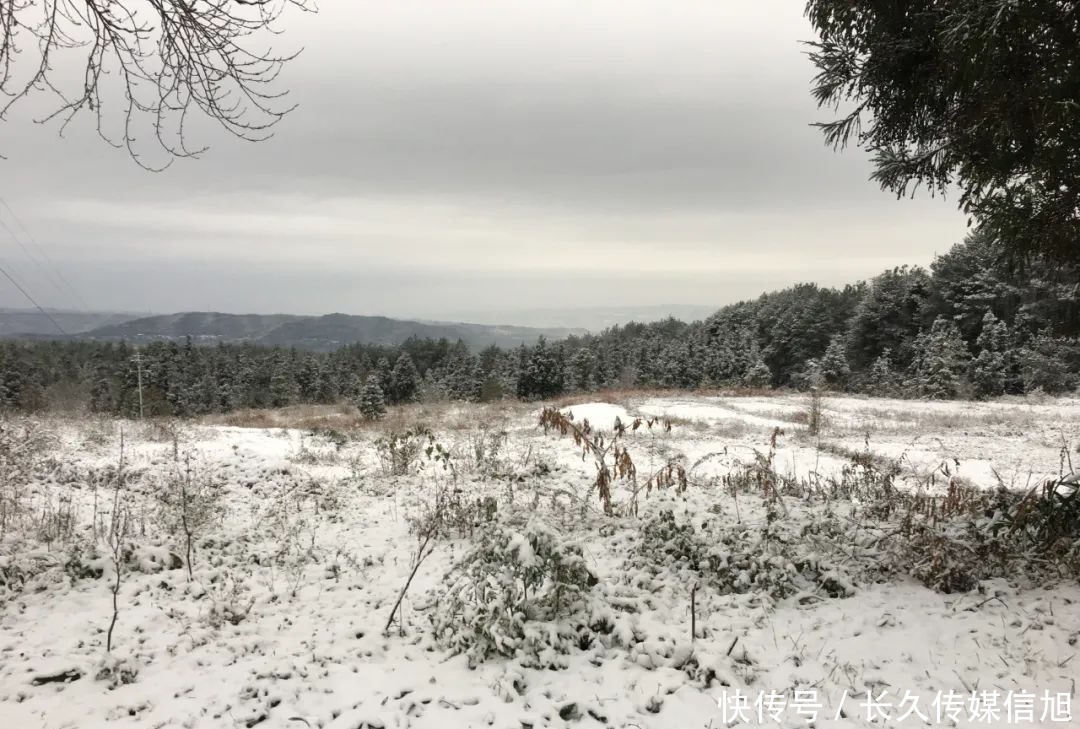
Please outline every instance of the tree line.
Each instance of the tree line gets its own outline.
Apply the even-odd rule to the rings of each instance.
[[[898,267],[867,281],[835,289],[806,283],[723,307],[705,321],[686,323],[673,319],[611,327],[601,333],[509,349],[491,347],[475,353],[462,342],[413,338],[398,346],[352,345],[327,354],[235,343],[200,348],[189,341],[161,341],[137,347],[124,342],[6,342],[0,345],[0,405],[8,410],[76,409],[127,416],[138,415],[140,368],[143,411],[148,415],[185,416],[305,403],[355,402],[377,416],[380,405],[435,399],[479,401],[513,397],[530,400],[612,388],[814,387],[906,397],[981,398],[1040,391],[1058,395],[1080,386],[1080,266],[1032,260],[1020,270],[988,236],[976,233],[933,262],[930,268]]]

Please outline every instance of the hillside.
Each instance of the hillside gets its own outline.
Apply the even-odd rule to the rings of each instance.
[[[284,324],[259,339],[260,344],[279,346],[294,346],[307,349],[324,351],[355,343],[390,345],[398,344],[412,337],[437,339],[445,338],[451,341],[464,340],[470,347],[478,349],[492,345],[507,347],[534,343],[541,335],[555,340],[581,331],[567,329],[547,329],[507,326],[480,325],[460,323],[422,322],[375,316],[357,316],[341,314],[331,314],[323,316],[307,318]]]
[[[329,351],[352,343],[396,345],[412,337],[437,339],[462,340],[475,350],[493,345],[508,347],[534,343],[542,336],[557,339],[584,331],[570,328],[539,328],[410,321],[377,316],[357,316],[338,313],[320,316],[272,315],[247,314],[241,315],[212,312],[184,312],[175,314],[146,317],[107,325],[79,333],[76,338],[100,341],[120,341],[139,342],[191,338],[201,344],[224,342],[250,342],[270,346],[294,347],[315,351]],[[35,338],[50,337],[55,333],[38,330]],[[6,336],[15,336],[17,332],[9,332]]]
[[[615,471],[611,456],[583,456],[571,437],[536,427],[536,403],[431,403],[402,406],[383,422],[360,422],[353,410],[330,406],[265,411],[258,428],[196,420],[197,427],[93,418],[28,418],[0,432],[0,443],[32,443],[12,453],[0,491],[34,496],[8,502],[6,539],[0,546],[0,705],[8,727],[141,727],[339,729],[762,727],[845,729],[926,727],[1066,729],[1080,627],[1077,531],[1066,518],[1053,518],[1040,488],[1001,493],[1001,478],[1041,484],[1059,477],[1060,445],[1038,425],[1054,421],[1067,433],[1080,432],[1080,401],[1047,399],[988,403],[934,403],[829,395],[822,404],[826,431],[809,436],[803,395],[724,397],[683,394],[578,402],[572,415],[619,445],[622,464],[671,463],[675,475],[691,462],[683,484],[612,475],[608,516],[596,494],[599,465]],[[970,707],[1007,705],[1018,696],[1049,721],[966,721]],[[672,426],[614,430],[616,416],[624,423],[659,417]],[[788,721],[755,721],[761,695]],[[870,721],[915,707],[928,721]],[[956,476],[929,485],[945,462]],[[392,437],[400,455],[387,460],[383,444]]]
[[[150,339],[180,339],[189,336],[196,340],[229,341],[253,340],[261,338],[280,326],[306,317],[283,315],[265,315],[253,314],[241,315],[212,312],[184,312],[140,318],[109,326],[101,327],[84,333],[84,337],[102,340],[123,339],[134,341]]]

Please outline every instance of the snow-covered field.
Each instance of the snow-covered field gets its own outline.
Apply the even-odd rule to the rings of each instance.
[[[713,727],[742,723],[788,726],[843,727],[878,726],[1080,726],[1075,704],[1080,664],[1080,587],[1074,579],[1017,576],[982,581],[977,590],[943,595],[907,575],[871,566],[889,559],[884,531],[864,520],[857,503],[809,504],[787,496],[780,505],[725,488],[723,478],[770,454],[777,474],[806,482],[842,478],[855,452],[895,459],[900,487],[942,494],[950,484],[1028,489],[1080,466],[1080,400],[950,403],[826,397],[820,437],[807,434],[805,396],[768,397],[644,396],[564,407],[611,437],[615,416],[628,425],[637,416],[667,418],[671,426],[642,427],[624,436],[641,481],[673,462],[686,468],[688,487],[640,490],[636,509],[626,480],[613,483],[615,516],[606,516],[591,488],[597,466],[569,439],[537,427],[538,405],[413,407],[365,430],[336,432],[181,423],[174,442],[166,426],[98,421],[42,422],[47,437],[31,483],[9,502],[0,564],[0,727],[27,727],[501,727],[515,729],[544,726]],[[434,616],[446,618],[454,569],[494,523],[515,531],[538,525],[579,550],[594,580],[589,605],[608,606],[606,637],[561,653],[470,661],[430,627]],[[432,539],[401,604],[401,619],[383,631],[415,562],[421,537],[439,495],[453,499],[457,520]],[[194,558],[189,578],[177,487],[187,470],[210,514],[194,535]],[[697,565],[664,545],[663,512],[716,538]],[[127,516],[111,657],[105,658],[115,570],[107,544],[116,502]],[[429,427],[416,454],[396,476],[385,446],[389,430],[415,424]],[[789,545],[800,574],[776,560],[746,568],[741,533],[747,546]],[[516,532],[506,559],[526,563],[538,557]],[[770,590],[774,566],[796,589]],[[714,558],[740,589],[723,589]],[[116,493],[122,431],[124,490]],[[876,707],[890,718],[867,724]]]

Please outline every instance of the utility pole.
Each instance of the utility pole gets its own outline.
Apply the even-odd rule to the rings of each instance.
[[[137,365],[138,377],[139,414],[140,419],[144,418],[143,394],[142,381],[142,353],[136,353],[132,358]]]

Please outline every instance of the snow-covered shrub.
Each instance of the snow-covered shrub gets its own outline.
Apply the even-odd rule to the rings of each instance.
[[[468,656],[472,665],[494,655],[519,658],[525,665],[553,668],[563,667],[561,656],[588,646],[610,628],[590,593],[598,581],[586,564],[581,547],[534,517],[523,526],[494,522],[481,532],[478,545],[444,577],[431,618],[435,637],[443,647]]]
[[[394,431],[375,441],[375,448],[381,471],[385,476],[402,476],[407,475],[420,468],[422,455],[435,444],[434,435],[427,427],[417,426],[403,432]]]
[[[967,592],[976,588],[980,580],[995,576],[996,572],[967,540],[950,535],[947,530],[922,526],[901,543],[902,560],[909,562],[908,570],[910,574],[931,589],[948,594]],[[981,533],[976,530],[972,533],[977,537]]]
[[[1034,548],[1055,552],[1075,550],[1080,542],[1080,474],[1074,473],[1058,481],[1045,483],[1041,490],[1028,493],[1007,512],[1005,520],[1010,533],[1028,543]]]
[[[641,538],[627,559],[624,570],[627,579],[640,581],[643,572],[653,580],[653,590],[665,583],[680,586],[697,582],[721,594],[757,594],[776,600],[804,591],[820,592],[830,597],[846,597],[854,594],[853,580],[837,569],[841,547],[848,543],[837,520],[828,511],[798,520],[785,518],[773,508],[768,508],[764,524],[735,523],[710,515],[698,519],[677,515],[672,508],[663,508],[646,520],[641,529]]]
[[[418,535],[424,535],[430,532],[434,537],[446,538],[455,535],[462,537],[472,537],[478,528],[496,518],[498,511],[498,500],[492,496],[476,497],[453,485],[438,484],[430,503],[422,503],[414,513],[405,516],[411,532]]]
[[[1070,575],[1080,577],[1080,493],[1067,483],[1049,482],[1042,489],[1020,494],[1002,488],[994,492],[983,492],[951,483],[946,497],[929,501],[929,508],[910,509],[890,543],[894,562],[929,587],[946,593],[965,592],[976,588],[981,580],[997,577],[1009,578]]]
[[[347,434],[334,428],[326,427],[312,429],[311,434],[314,437],[323,439],[333,446],[339,452],[347,446],[350,440]]]
[[[4,538],[27,511],[27,490],[48,447],[55,441],[55,437],[38,423],[29,420],[0,417],[0,539]]]
[[[779,599],[796,591],[795,579],[798,571],[790,559],[788,545],[772,537],[767,528],[761,529],[744,524],[724,524],[716,519],[705,519],[697,526],[692,520],[677,518],[672,509],[663,509],[642,525],[640,542],[629,560],[627,575],[640,568],[653,575],[674,575],[681,581],[699,579],[721,593],[737,593],[758,592]]]
[[[63,571],[70,579],[72,583],[86,579],[97,579],[103,576],[107,568],[107,560],[96,545],[85,545],[77,540],[71,547],[67,558],[63,564]]]
[[[76,521],[76,510],[73,504],[72,494],[60,491],[56,496],[55,503],[50,495],[35,516],[36,535],[39,540],[48,544],[71,541],[75,535]]]
[[[8,555],[0,555],[0,608],[27,588],[28,583],[32,583],[38,576],[49,572],[58,562],[55,556],[44,550]]]
[[[210,608],[206,616],[208,624],[216,628],[221,627],[226,622],[232,625],[238,625],[247,618],[256,601],[246,581],[246,575],[239,575],[232,571],[222,571],[212,576],[206,588],[206,594],[210,602]]]
[[[160,515],[163,525],[173,534],[179,535],[183,539],[185,558],[189,579],[193,578],[196,539],[214,522],[222,517],[222,485],[208,472],[199,471],[191,453],[187,454],[181,459],[174,445],[174,462],[170,473],[165,477],[156,493],[160,507]]]
[[[506,474],[510,468],[506,452],[508,433],[504,430],[492,430],[486,424],[482,424],[467,435],[467,448],[464,461],[466,469],[485,477],[497,478]]]
[[[805,498],[819,498],[828,501],[844,500],[858,503],[866,514],[878,518],[888,518],[900,508],[905,496],[896,486],[895,482],[902,469],[899,461],[877,455],[869,450],[856,451],[832,446],[829,451],[847,458],[848,462],[842,465],[838,476],[814,479],[813,483],[803,482],[795,494]]]
[[[114,689],[120,686],[134,683],[138,677],[139,667],[136,661],[130,657],[119,657],[108,653],[102,660],[95,675],[95,680],[106,682],[109,689]]]

